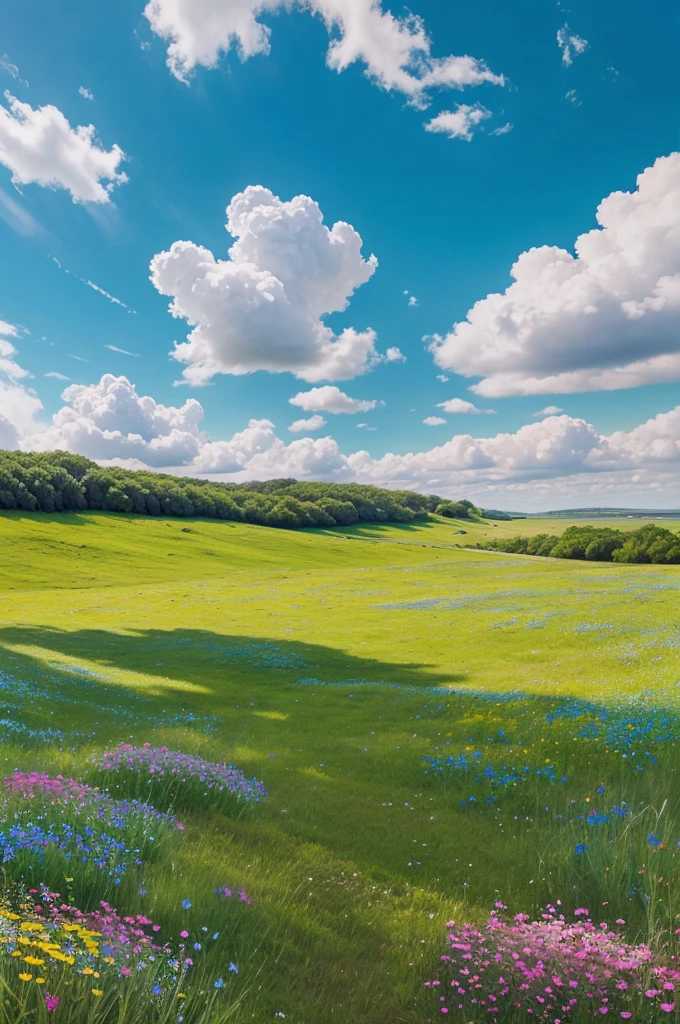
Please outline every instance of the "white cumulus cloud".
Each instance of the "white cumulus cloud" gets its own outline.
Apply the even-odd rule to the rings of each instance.
[[[83,454],[100,462],[167,470],[188,475],[227,477],[238,480],[284,476],[317,479],[352,480],[392,487],[405,487],[452,496],[468,493],[492,503],[490,495],[506,495],[510,507],[517,507],[508,496],[516,495],[526,503],[538,495],[554,508],[558,496],[589,495],[591,504],[603,504],[607,495],[617,495],[614,505],[634,494],[646,495],[647,505],[654,490],[668,502],[680,500],[680,405],[630,430],[603,436],[586,420],[565,415],[548,415],[513,432],[480,437],[457,433],[442,444],[420,452],[390,453],[376,459],[366,450],[344,453],[332,437],[301,437],[288,443],[278,437],[272,421],[252,419],[230,439],[213,441],[201,429],[204,409],[192,398],[180,407],[165,407],[149,396],[140,396],[127,378],[105,375],[98,384],[68,386],[63,393],[64,404],[47,427],[40,426],[41,403],[35,394],[21,384],[0,378],[0,445],[40,451],[60,448]]]
[[[289,372],[308,382],[348,379],[363,373],[382,358],[375,349],[375,333],[370,329],[360,332],[347,327],[337,335],[321,321],[324,314],[345,310],[352,292],[371,277],[378,263],[374,255],[364,260],[361,254],[362,239],[350,224],[337,221],[330,229],[324,224],[321,210],[311,198],[301,195],[285,203],[262,186],[251,186],[233,198],[227,210],[227,230],[236,239],[225,260],[216,259],[209,250],[187,241],[176,241],[169,250],[156,255],[151,262],[151,280],[160,293],[171,296],[170,313],[195,325],[185,342],[175,344],[174,358],[185,364],[184,379],[194,385],[204,384],[218,373],[243,374],[258,370]]]
[[[95,460],[133,459],[155,468],[182,465],[194,459],[198,454],[205,437],[198,428],[204,414],[202,407],[195,399],[188,399],[181,408],[163,406],[149,396],[139,396],[134,385],[127,378],[105,374],[97,385],[71,385],[64,390],[62,398],[66,404],[54,415],[50,426],[25,438],[22,444],[25,449],[42,451],[61,449],[82,454]]]
[[[467,376],[483,377],[470,390],[487,397],[616,389],[680,379],[680,152],[661,158],[639,175],[635,192],[613,192],[600,203],[596,214],[599,227],[577,237],[574,254],[548,244],[522,253],[511,269],[512,283],[503,294],[491,294],[476,303],[463,322],[457,323],[445,337],[435,336],[429,341],[437,366]]]
[[[471,141],[475,129],[485,120],[491,116],[491,112],[481,104],[477,103],[473,105],[459,104],[454,111],[443,111],[428,122],[425,126],[426,131],[446,134],[450,139],[462,139],[466,141]]]
[[[319,16],[324,22],[331,37],[327,54],[327,66],[339,72],[358,62],[364,66],[368,77],[384,90],[401,92],[418,106],[426,105],[428,90],[447,88],[460,88],[488,83],[503,86],[504,76],[494,74],[483,61],[467,55],[436,58],[431,57],[431,42],[421,18],[408,12],[402,19],[383,9],[380,0],[257,0],[149,0],[144,11],[153,31],[168,42],[167,63],[174,76],[187,83],[197,66],[216,67],[221,57],[233,48],[242,60],[269,52],[271,30],[259,17],[298,8]]]
[[[558,415],[563,412],[563,409],[554,405],[549,405],[541,410],[535,412],[531,415],[536,418],[541,417],[556,415]]]
[[[485,408],[480,408],[468,401],[458,398],[453,398],[442,403],[438,403],[438,407],[451,414],[470,414],[474,415],[487,414],[494,414],[496,410]]]
[[[315,431],[320,429],[326,425],[327,421],[320,414],[316,414],[307,419],[299,419],[292,422],[288,428],[289,432],[298,433],[308,431]]]
[[[72,127],[62,112],[56,106],[48,105],[35,109],[6,92],[7,107],[0,105],[0,160],[12,173],[12,180],[15,185],[34,183],[53,188],[62,188],[70,192],[74,202],[106,203],[110,201],[110,192],[117,185],[127,181],[127,176],[118,169],[125,156],[121,148],[116,144],[108,151],[98,143],[93,125]]]
[[[429,416],[423,419],[423,424],[430,426],[437,426],[445,424],[447,421],[441,417],[437,416]]]
[[[32,375],[17,362],[18,353],[14,343],[19,340],[23,331],[9,322],[0,320],[0,448],[16,448],[22,435],[39,429],[42,404],[35,391],[21,382]]]
[[[375,408],[378,404],[377,400],[360,400],[352,398],[333,385],[327,385],[320,387],[315,387],[306,392],[300,392],[289,400],[290,404],[297,406],[307,412],[325,412],[333,414],[353,414],[369,411]]]

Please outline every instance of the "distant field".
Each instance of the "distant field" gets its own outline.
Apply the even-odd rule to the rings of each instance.
[[[288,1024],[423,1024],[441,1017],[424,980],[436,972],[448,918],[482,919],[498,897],[532,914],[548,899],[607,901],[637,935],[645,935],[645,841],[617,862],[588,831],[589,858],[573,856],[584,821],[563,822],[569,810],[615,800],[659,807],[668,796],[660,865],[680,838],[675,743],[680,657],[678,568],[546,560],[455,549],[486,537],[561,531],[571,521],[535,520],[476,524],[439,519],[416,526],[375,525],[328,531],[293,532],[207,521],[163,520],[100,514],[57,516],[0,514],[0,734],[6,767],[81,774],[91,753],[123,741],[155,744],[232,762],[265,782],[271,796],[241,819],[193,811],[172,870],[159,871],[139,908],[159,919],[170,936],[183,925],[179,902],[188,896],[215,930],[224,928],[240,973],[229,978],[230,1021],[261,1023],[285,1013]],[[558,780],[512,785],[498,796],[480,770],[433,774],[424,758],[475,753],[486,763],[549,767]],[[246,886],[253,904],[218,924],[211,891],[227,883]],[[638,529],[642,520],[615,520],[617,529]],[[640,837],[652,828],[641,818]]]

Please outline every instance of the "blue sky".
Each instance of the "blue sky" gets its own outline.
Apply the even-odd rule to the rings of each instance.
[[[484,343],[479,327],[432,353],[423,337],[446,336],[477,302],[511,284],[510,268],[521,252],[546,244],[572,251],[576,237],[596,227],[595,209],[613,191],[635,192],[637,175],[678,148],[676,4],[582,3],[452,4],[421,0],[411,6],[431,41],[430,60],[468,54],[491,80],[459,89],[388,88],[365,73],[392,56],[372,30],[406,14],[398,3],[370,8],[369,0],[315,0],[315,7],[336,19],[330,35],[363,47],[361,58],[340,71],[326,65],[330,33],[319,14],[250,3],[257,23],[270,28],[269,50],[241,60],[233,47],[210,68],[199,62],[172,75],[159,25],[171,6],[157,0],[155,15],[133,0],[103,7],[74,2],[55,6],[42,0],[5,0],[0,18],[1,85],[33,112],[50,105],[60,111],[70,127],[93,124],[101,151],[125,153],[114,173],[127,175],[100,201],[78,201],[65,181],[56,137],[39,139],[41,177],[0,120],[0,243],[4,252],[0,310],[16,367],[0,397],[7,435],[24,447],[46,447],[48,439],[101,459],[129,459],[132,446],[100,433],[152,435],[115,416],[109,401],[105,419],[58,432],[50,418],[74,403],[61,397],[69,382],[93,388],[105,374],[127,377],[137,392],[169,408],[198,400],[206,413],[200,427],[213,443],[227,443],[253,419],[272,421],[279,441],[268,459],[250,467],[246,452],[200,461],[190,443],[183,458],[148,463],[181,472],[209,467],[230,478],[274,474],[288,461],[285,446],[301,439],[286,428],[305,413],[288,402],[295,394],[331,384],[355,399],[385,403],[353,416],[321,410],[328,423],[309,436],[332,437],[337,447],[290,461],[313,476],[362,479],[473,494],[488,503],[544,508],[556,504],[618,503],[633,492],[640,500],[652,487],[661,506],[680,502],[673,444],[680,451],[680,425],[670,420],[613,446],[602,441],[676,408],[680,375],[671,365],[678,348],[678,309],[645,314],[634,340],[620,334],[627,358],[617,363],[617,324],[607,350],[589,358],[590,340],[583,336],[570,363],[571,334],[566,326],[561,355],[543,358],[544,341],[522,365],[503,356],[495,368],[474,355]],[[338,376],[297,378],[290,372],[213,373],[201,387],[175,385],[186,366],[169,355],[175,341],[184,342],[192,325],[168,314],[168,300],[149,280],[149,261],[183,239],[227,260],[226,208],[233,196],[260,184],[286,203],[302,193],[317,203],[327,227],[346,220],[361,237],[363,259],[375,254],[379,265],[364,283],[346,286],[347,309],[322,316],[337,337],[344,328],[376,332],[375,351],[398,348],[404,357]],[[487,438],[543,423],[537,412],[556,406],[559,424],[524,438],[520,447],[563,446],[553,460],[472,448],[469,456],[446,451],[428,468],[380,463],[385,454],[425,453],[459,435]],[[640,386],[584,390],[583,375],[627,368],[651,354],[672,361],[636,378]],[[654,281],[623,286],[621,302],[650,298],[657,280],[678,274],[679,250],[666,240]],[[467,139],[431,129],[460,107],[482,110]],[[573,384],[525,395],[527,378],[581,373]],[[185,55],[196,42],[189,0],[186,16],[173,30]],[[449,414],[436,406],[457,397],[495,414]],[[506,372],[514,375],[512,386],[493,384],[480,395],[467,389]],[[228,307],[210,337],[237,329]],[[342,458],[366,448],[373,463],[349,466]],[[594,348],[610,327],[593,316]],[[224,25],[232,25],[236,0],[223,0]],[[652,182],[653,201],[663,204],[667,182]],[[411,83],[434,67],[409,64]],[[77,412],[61,420],[81,418],[90,399],[81,393]],[[592,443],[563,417],[589,426]],[[311,280],[324,269],[300,263]],[[83,283],[89,280],[134,312]],[[446,421],[435,427],[422,422],[433,415]],[[627,228],[618,237],[633,250]],[[43,183],[56,173],[56,188]]]

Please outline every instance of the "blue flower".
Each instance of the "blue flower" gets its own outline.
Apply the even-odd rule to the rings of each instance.
[[[606,785],[602,784],[596,789],[596,794],[600,794],[605,792],[605,786]]]
[[[587,844],[577,844],[575,847],[575,855],[580,855],[587,851],[588,847]]]
[[[192,906],[192,902],[188,899],[186,899],[182,901],[182,908],[185,910],[189,910]]]
[[[239,973],[239,969],[237,965],[236,966],[233,962],[229,962],[229,971],[237,974]]]
[[[162,989],[160,984],[156,983],[153,987],[153,992],[156,996],[157,995],[161,994]]]
[[[647,842],[650,847],[656,848],[662,845],[662,840],[656,837],[652,831],[648,837]]]
[[[218,978],[215,982],[214,985],[215,989],[222,989],[226,986],[222,978]]]

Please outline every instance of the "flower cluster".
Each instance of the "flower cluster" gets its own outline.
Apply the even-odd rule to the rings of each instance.
[[[120,884],[121,878],[128,868],[131,860],[138,865],[142,863],[138,855],[139,851],[129,849],[126,843],[102,832],[97,833],[87,825],[79,831],[67,823],[52,823],[46,827],[30,822],[24,824],[18,823],[0,828],[0,851],[3,865],[19,859],[22,854],[33,854],[39,865],[43,863],[48,852],[59,851],[67,864],[73,860],[83,865],[91,865],[106,872],[113,880],[116,885]]]
[[[95,756],[94,764],[100,771],[123,777],[128,774],[133,774],[152,784],[157,781],[165,783],[197,784],[202,791],[212,790],[217,793],[226,793],[240,800],[257,801],[267,794],[263,784],[255,779],[247,779],[242,771],[225,763],[214,763],[197,756],[169,750],[165,747],[157,748],[145,743],[141,748],[124,743],[114,750]]]
[[[98,820],[113,828],[122,829],[142,823],[167,823],[181,831],[185,828],[173,815],[158,811],[151,805],[134,800],[116,800],[109,795],[76,780],[57,776],[51,779],[47,774],[35,772],[28,773],[16,771],[13,775],[3,780],[6,790],[27,799],[40,798],[52,805],[63,803],[72,804],[77,814],[91,809]]]
[[[449,952],[441,957],[447,976],[444,982],[438,979],[425,984],[439,993],[440,1011],[461,1010],[479,1019],[491,1014],[505,1021],[515,1011],[541,1022],[557,1024],[568,1019],[611,1014],[628,1020],[643,1006],[647,1012],[673,1013],[675,1009],[675,990],[680,978],[679,972],[658,964],[648,946],[630,944],[605,922],[595,925],[584,907],[574,911],[575,921],[568,921],[553,905],[548,905],[540,920],[531,921],[527,914],[517,914],[511,922],[500,919],[499,912],[508,908],[498,902],[484,928],[448,922]],[[620,926],[626,923],[620,919],[615,923]]]

